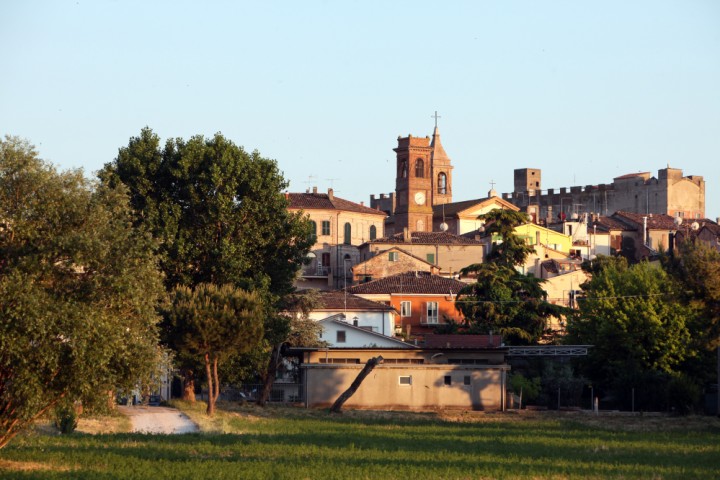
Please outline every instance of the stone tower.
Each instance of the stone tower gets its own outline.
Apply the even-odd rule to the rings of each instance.
[[[441,144],[439,131],[436,125],[431,142],[430,137],[398,137],[398,145],[395,149],[397,161],[395,198],[396,196],[395,221],[395,232],[401,232],[405,227],[412,231],[432,231],[433,205],[448,203],[452,202],[452,166],[450,160]]]

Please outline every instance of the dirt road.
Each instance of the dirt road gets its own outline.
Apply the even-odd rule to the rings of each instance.
[[[176,434],[189,433],[198,431],[197,427],[187,416],[175,409],[163,407],[145,406],[121,406],[117,409],[122,413],[130,417],[132,424],[132,431],[139,433],[166,434]]]

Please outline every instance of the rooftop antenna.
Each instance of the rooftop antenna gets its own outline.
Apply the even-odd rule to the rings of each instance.
[[[333,188],[334,190],[334,181],[339,180],[338,178],[326,178],[325,181],[329,181],[330,183],[330,188]]]

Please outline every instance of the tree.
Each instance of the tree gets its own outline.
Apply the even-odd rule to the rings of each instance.
[[[164,297],[162,278],[157,269],[151,238],[140,230],[131,228],[131,211],[123,188],[98,187],[84,179],[81,171],[59,172],[38,158],[37,153],[27,142],[14,137],[6,137],[0,144],[0,304],[0,447],[6,445],[17,433],[64,400],[82,400],[85,404],[107,397],[107,392],[119,388],[130,389],[151,376],[159,356],[156,307]]]
[[[525,213],[501,209],[496,209],[479,217],[487,222],[485,231],[490,234],[500,236],[502,241],[494,244],[486,263],[470,265],[461,271],[461,275],[476,277],[476,282],[465,287],[460,291],[456,300],[456,306],[463,314],[466,325],[471,333],[486,333],[491,332],[499,334],[510,344],[523,344],[536,343],[545,332],[548,318],[562,314],[562,308],[549,304],[546,300],[547,295],[541,286],[543,281],[531,275],[525,275],[518,272],[515,267],[524,264],[527,257],[535,249],[514,233],[516,227],[528,221],[528,217]]]
[[[695,354],[689,346],[691,342],[689,323],[694,314],[692,309],[682,304],[678,299],[678,285],[662,269],[645,262],[627,267],[624,262],[606,262],[604,268],[595,272],[591,280],[583,286],[586,296],[580,303],[579,313],[568,320],[566,341],[570,344],[582,344],[593,345],[586,359],[581,361],[585,373],[594,383],[617,391],[623,389],[629,391],[628,382],[645,382],[656,385],[660,379],[668,379],[680,372],[682,362]]]
[[[527,244],[525,240],[515,234],[515,228],[528,222],[529,218],[526,213],[512,210],[502,209],[494,209],[487,213],[479,216],[478,218],[485,221],[485,232],[490,235],[499,237],[499,241],[493,243],[493,247],[487,258],[488,261],[503,266],[511,268],[524,264],[528,256],[534,252],[534,247]]]
[[[278,319],[277,308],[282,297],[292,292],[294,279],[313,243],[309,221],[300,214],[289,212],[283,191],[288,185],[279,171],[275,161],[261,157],[257,151],[248,153],[219,134],[207,139],[198,135],[187,141],[179,138],[168,140],[162,148],[159,137],[146,127],[138,137],[131,138],[127,146],[121,148],[115,161],[106,165],[99,176],[106,185],[125,184],[130,191],[132,205],[137,214],[135,223],[148,229],[160,245],[159,252],[168,290],[181,286],[193,287],[201,283],[230,284],[245,290],[257,292],[264,303],[267,334],[287,328],[288,319]],[[192,371],[192,363],[185,363],[185,372]]]
[[[220,382],[218,372],[219,363],[230,356],[244,353],[255,347],[261,341],[263,329],[263,308],[262,301],[256,293],[242,290],[229,285],[218,286],[204,283],[198,285],[193,289],[181,286],[176,288],[172,306],[166,313],[173,345],[177,350],[187,355],[200,358],[204,363],[208,386],[208,399],[207,412],[211,417],[214,413],[216,401],[220,392]]]

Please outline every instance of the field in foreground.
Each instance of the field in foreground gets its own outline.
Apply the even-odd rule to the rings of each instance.
[[[474,412],[454,412],[449,414],[378,412],[349,412],[333,417],[325,411],[284,408],[228,407],[210,422],[202,416],[202,406],[180,405],[201,427],[205,433],[170,436],[119,433],[95,435],[83,434],[60,436],[39,432],[19,438],[0,452],[0,478],[125,478],[242,478],[246,479],[303,478],[359,479],[368,478],[460,478],[464,479],[493,478],[650,478],[659,479],[716,478],[720,469],[720,420],[708,417],[681,418],[535,414],[485,414]]]

